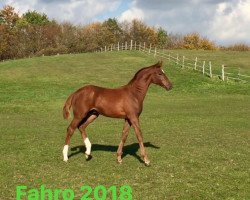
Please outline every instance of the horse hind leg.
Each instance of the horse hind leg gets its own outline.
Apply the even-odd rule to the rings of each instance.
[[[65,140],[65,144],[63,150],[63,159],[66,163],[68,160],[68,151],[70,140],[72,136],[80,121],[79,119],[75,118],[74,118],[70,124],[67,129],[66,139]]]
[[[83,140],[84,143],[86,148],[85,155],[87,161],[91,159],[92,158],[91,153],[91,146],[92,146],[90,141],[87,135],[86,130],[87,126],[95,120],[99,115],[98,111],[92,110],[87,114],[87,116],[82,119],[78,126],[78,128],[81,133]]]

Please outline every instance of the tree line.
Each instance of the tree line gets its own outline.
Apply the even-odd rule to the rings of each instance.
[[[67,22],[60,23],[54,20],[50,20],[46,14],[30,10],[20,16],[18,14],[12,6],[7,5],[0,10],[0,60],[26,57],[30,56],[51,55],[59,53],[76,53],[93,51],[99,48],[113,44],[129,42],[131,40],[143,43],[150,44],[159,48],[177,49],[178,48],[214,50],[218,48],[215,43],[197,33],[193,33],[182,35],[169,33],[161,27],[157,28],[148,25],[141,21],[136,19],[130,22],[126,21],[120,22],[114,18],[110,18],[102,22],[96,22],[85,25],[77,25]],[[244,48],[248,48],[246,45]],[[237,46],[238,48],[242,46]]]

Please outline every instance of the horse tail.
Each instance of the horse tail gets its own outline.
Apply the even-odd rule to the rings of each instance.
[[[63,109],[63,115],[64,119],[68,119],[70,115],[70,109],[72,104],[72,100],[74,93],[70,95],[66,101],[64,106]]]

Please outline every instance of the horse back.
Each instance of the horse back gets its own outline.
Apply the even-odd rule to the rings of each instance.
[[[125,118],[126,116],[125,110],[124,108],[125,102],[127,99],[128,93],[126,88],[122,87],[114,89],[105,88],[97,86],[92,85],[88,85],[81,88],[75,92],[74,99],[74,106],[75,110],[79,109],[84,110],[95,110],[101,114],[105,116],[119,118]]]

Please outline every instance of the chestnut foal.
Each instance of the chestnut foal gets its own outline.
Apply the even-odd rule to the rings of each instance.
[[[67,133],[63,150],[64,161],[68,161],[68,150],[70,139],[77,127],[80,131],[86,147],[86,159],[91,159],[91,144],[88,138],[85,130],[87,126],[95,120],[100,114],[108,117],[125,119],[125,123],[123,128],[121,140],[117,152],[117,159],[119,163],[122,163],[122,150],[128,135],[130,127],[131,125],[133,127],[139,143],[142,158],[147,166],[150,162],[144,147],[142,134],[139,123],[139,117],[143,108],[143,102],[149,86],[152,83],[160,86],[168,90],[172,89],[172,85],[165,73],[161,68],[163,62],[158,62],[157,64],[140,69],[134,76],[127,85],[114,89],[109,89],[91,85],[84,86],[69,96],[63,108],[63,115],[66,120],[70,114],[69,110],[72,106],[74,117],[67,129]]]

